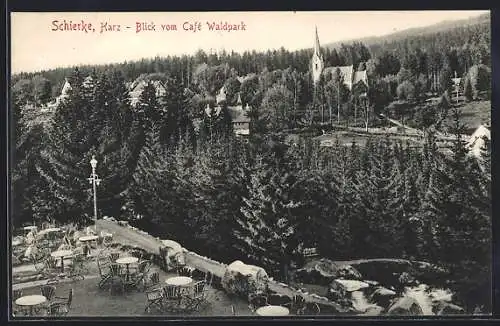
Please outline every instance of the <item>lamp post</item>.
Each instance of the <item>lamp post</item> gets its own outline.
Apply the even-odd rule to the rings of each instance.
[[[94,208],[95,228],[95,232],[97,236],[97,205],[96,190],[96,186],[98,186],[99,185],[101,180],[98,177],[96,173],[97,161],[93,155],[92,158],[90,162],[92,169],[92,173],[90,177],[88,178],[89,182],[89,183],[93,185],[93,190]]]

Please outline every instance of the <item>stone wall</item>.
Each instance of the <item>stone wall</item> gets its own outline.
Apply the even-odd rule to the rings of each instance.
[[[114,241],[131,245],[134,250],[142,250],[146,256],[150,256],[154,263],[165,269],[163,257],[160,256],[160,249],[163,245],[160,238],[152,236],[145,232],[127,224],[110,221],[98,220],[99,224],[109,232],[113,234]],[[312,294],[295,289],[284,283],[277,282],[270,278],[268,285],[269,289],[273,292],[292,297],[296,295],[302,295],[306,301],[316,303],[320,306],[321,311],[333,313],[347,313],[351,312],[322,296],[316,294]],[[220,284],[228,265],[203,256],[184,248],[184,250],[186,264],[202,272],[208,272],[214,275],[213,285],[220,288]]]

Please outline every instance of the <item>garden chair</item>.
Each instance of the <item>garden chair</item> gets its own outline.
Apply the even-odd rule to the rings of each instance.
[[[304,298],[305,297],[303,297],[299,295],[295,295],[292,299],[290,303],[284,305],[291,311],[289,312],[291,312],[297,315],[301,315],[305,307],[306,302]]]
[[[54,284],[59,282],[60,269],[57,265],[57,261],[53,257],[49,257],[42,259],[38,260],[33,257],[32,262],[35,268],[36,272],[42,275],[42,277],[46,278],[50,284]]]
[[[23,291],[19,289],[17,290],[13,290],[12,293],[12,300],[14,301],[23,296]]]
[[[177,272],[178,276],[183,276],[192,277],[192,274],[195,269],[191,267],[187,266],[182,266],[177,269]]]
[[[254,312],[259,308],[268,305],[267,296],[266,296],[262,294],[250,294],[248,299],[249,301],[249,307],[252,312]]]
[[[193,291],[192,295],[187,296],[188,303],[188,307],[191,309],[198,309],[200,305],[207,303],[206,298],[206,285],[205,281],[199,281],[194,284]]]
[[[101,231],[102,244],[104,247],[108,247],[112,242],[113,240],[113,235],[110,233],[103,231]]]
[[[132,285],[136,287],[141,283],[143,284],[143,290],[145,287],[146,280],[150,267],[150,262],[146,260],[140,262],[138,266],[136,271],[132,272],[130,276],[133,284]]]
[[[12,315],[15,316],[19,316],[25,312],[20,308],[20,307],[15,304],[15,301],[19,298],[23,296],[23,294],[22,290],[13,290],[12,293],[12,303],[13,301],[12,308]]]
[[[70,278],[74,280],[79,279],[84,280],[85,276],[84,275],[88,273],[88,269],[86,265],[87,261],[86,255],[82,253],[78,253],[74,255],[73,255],[71,268],[69,274]]]
[[[145,310],[145,312],[150,312],[151,307],[155,307],[160,309],[160,311],[163,311],[164,306],[163,305],[163,300],[164,300],[163,296],[164,292],[162,288],[154,288],[156,289],[151,289],[146,291],[146,296],[147,300]]]
[[[292,301],[293,300],[288,297],[289,296],[277,294],[273,294],[268,297],[268,304],[270,305],[285,306],[285,307],[290,305]]]
[[[168,285],[163,288],[164,293],[163,296],[163,303],[164,307],[169,309],[172,310],[178,310],[180,306],[182,298],[181,292],[181,288],[178,286],[172,285]]]
[[[108,258],[102,256],[98,256],[96,260],[97,261],[97,265],[100,278],[98,285],[100,289],[102,289],[107,285],[110,283],[111,275],[109,271],[109,268],[110,264],[108,260]],[[105,258],[105,261],[103,261],[103,258]]]
[[[300,312],[301,315],[319,315],[320,313],[320,308],[318,304],[313,302],[306,302],[303,309]]]
[[[191,274],[191,276],[194,280],[198,281],[199,280],[206,280],[207,275],[205,274],[208,274],[204,272],[197,269],[194,269]]]
[[[40,288],[41,295],[46,297],[47,301],[49,302],[55,297],[56,287],[51,285],[42,285]]]
[[[118,258],[119,260],[120,254],[121,253],[116,252],[112,252],[109,254],[109,258],[111,262],[111,263],[115,263]]]
[[[110,277],[109,281],[110,287],[110,294],[112,294],[117,293],[113,291],[116,289],[119,289],[123,295],[124,291],[125,293],[125,283],[122,265],[116,264],[111,264],[109,268],[110,270]]]
[[[49,303],[48,310],[48,315],[51,316],[64,316],[68,314],[70,310],[73,298],[73,289],[69,289],[68,297],[54,297],[54,298],[53,302]]]
[[[149,277],[144,284],[145,289],[151,290],[156,289],[157,289],[159,284],[160,284],[159,272],[154,272],[150,274]]]

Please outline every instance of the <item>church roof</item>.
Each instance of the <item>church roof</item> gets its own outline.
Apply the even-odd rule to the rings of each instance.
[[[342,76],[343,76],[345,85],[350,89],[360,81],[367,83],[367,77],[366,70],[360,71],[355,71],[353,65],[348,66],[336,66],[326,67],[323,71],[324,74],[333,74],[338,68]]]
[[[358,71],[354,72],[353,83],[353,85],[355,85],[359,82],[361,81],[366,83],[367,81],[367,75],[366,70],[362,70],[364,71]]]

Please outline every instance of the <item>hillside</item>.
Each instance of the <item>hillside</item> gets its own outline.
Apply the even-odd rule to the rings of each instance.
[[[490,13],[467,19],[452,21],[444,21],[428,26],[408,29],[381,36],[373,36],[356,39],[346,40],[328,43],[322,45],[326,48],[340,48],[341,44],[346,44],[354,42],[361,42],[368,46],[396,42],[409,38],[445,32],[455,29],[478,25],[491,25],[491,18]]]

